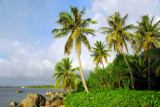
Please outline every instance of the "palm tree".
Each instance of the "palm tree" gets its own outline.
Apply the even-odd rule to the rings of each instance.
[[[137,29],[136,33],[137,37],[136,35],[136,41],[137,41],[135,45],[134,49],[136,53],[137,54],[142,51],[142,49],[145,51],[154,47],[160,47],[160,37],[159,39],[160,33],[160,20],[154,24],[153,23],[154,19],[154,15],[150,21],[150,19],[148,15],[145,16],[142,16],[142,20],[141,22],[137,22],[138,24],[139,25],[135,28]],[[151,89],[150,78],[150,71],[148,68],[148,88]],[[148,66],[150,66],[150,55],[148,55]]]
[[[96,24],[96,21],[92,21],[91,18],[83,19],[84,14],[86,13],[85,10],[86,10],[84,7],[82,11],[79,11],[77,7],[72,7],[71,5],[71,14],[67,12],[63,12],[59,13],[59,21],[58,19],[57,24],[61,25],[63,27],[59,29],[54,29],[52,32],[52,34],[55,34],[54,38],[60,38],[69,35],[69,37],[65,45],[64,53],[70,55],[71,51],[73,47],[73,44],[75,44],[77,54],[78,58],[79,64],[81,75],[82,81],[85,89],[88,94],[89,92],[87,85],[86,85],[83,73],[80,57],[81,49],[82,42],[86,46],[87,46],[89,51],[91,51],[91,48],[88,40],[86,36],[87,34],[91,34],[91,35],[95,36],[95,30],[93,29],[85,28],[87,27],[91,24]]]
[[[160,48],[151,48],[153,49],[149,49],[143,52],[142,53],[143,56],[149,55],[153,61],[152,62],[151,66],[147,67],[146,70],[152,68],[152,69],[155,73],[156,76],[159,76],[160,70],[160,53],[159,55],[160,51]]]
[[[124,45],[126,50],[128,53],[127,43],[125,42],[128,42],[132,44],[132,38],[130,38],[134,36],[134,35],[126,31],[132,29],[133,29],[133,25],[132,24],[130,25],[125,26],[125,22],[128,16],[128,14],[126,14],[122,19],[119,12],[117,12],[113,15],[108,17],[107,20],[108,23],[110,27],[102,27],[99,29],[104,31],[101,33],[107,34],[105,33],[110,34],[106,37],[106,41],[109,46],[109,50],[113,48],[111,47],[114,47],[114,51],[117,51],[117,54],[119,54],[119,50],[121,50],[121,54],[122,53],[124,58],[127,65],[130,70],[131,84],[131,85],[134,90],[134,83],[133,74],[130,66],[127,60],[123,51],[123,47]]]
[[[65,90],[68,89],[68,91],[71,95],[71,89],[76,90],[77,90],[78,86],[78,84],[80,76],[74,73],[74,72],[79,70],[79,67],[73,68],[72,67],[72,59],[70,62],[69,58],[63,58],[62,61],[58,62],[55,66],[55,70],[54,68],[55,74],[54,72],[53,78],[56,78],[56,81],[54,85],[54,88],[61,88]]]
[[[93,59],[93,62],[96,62],[96,64],[102,64],[102,65],[104,69],[103,58],[107,64],[108,61],[107,60],[108,55],[109,57],[108,51],[110,50],[105,50],[106,46],[107,45],[101,42],[102,41],[97,41],[94,45],[96,46],[91,48],[93,49],[91,56],[95,59]]]

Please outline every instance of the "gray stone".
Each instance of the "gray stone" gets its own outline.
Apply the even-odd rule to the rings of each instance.
[[[16,93],[21,93],[25,91],[20,90],[22,91],[18,90],[17,89]]]
[[[8,104],[8,106],[16,106],[18,104],[14,102],[10,102],[12,103]]]
[[[22,103],[24,107],[37,107],[44,106],[46,101],[45,97],[41,96],[43,95],[35,94],[31,94],[31,93],[27,95],[27,98],[21,101],[21,105]]]

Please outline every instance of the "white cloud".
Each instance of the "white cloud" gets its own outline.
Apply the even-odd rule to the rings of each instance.
[[[11,44],[15,47],[20,47],[21,45],[19,41],[15,41]]]
[[[39,45],[41,41],[39,40],[34,43],[37,45]]]
[[[1,58],[0,61],[0,78],[4,78],[21,79],[28,79],[47,80],[51,80],[52,76],[54,72],[53,70],[56,63],[60,61],[62,58],[67,57],[69,56],[65,55],[64,54],[64,46],[66,42],[67,38],[66,36],[66,38],[58,39],[54,40],[54,41],[48,48],[43,50],[41,49],[33,51],[36,45],[32,47],[29,49],[25,47],[21,47],[24,45],[22,43],[21,46],[19,41],[14,41],[13,43],[15,47],[13,48],[15,48],[11,54],[10,54],[8,59]],[[83,45],[82,50],[81,59],[83,70],[84,70],[85,78],[87,78],[89,74],[89,71],[94,69],[94,65],[92,61],[92,58],[90,58],[90,54],[88,50]],[[69,59],[73,59],[73,67],[75,67],[79,66],[77,55],[75,49],[76,48],[73,48],[72,53],[69,57],[71,58]],[[93,37],[89,37],[90,40]],[[18,49],[17,47],[18,45]]]
[[[138,21],[139,21],[142,15],[151,14],[156,15],[160,15],[160,13],[158,12],[160,9],[159,4],[160,6],[160,3],[156,0],[154,2],[151,0],[95,0],[92,5],[92,10],[95,14],[104,13],[103,15],[108,16],[114,14],[114,13],[119,11],[123,17],[125,14],[129,14],[128,22],[131,23],[135,24],[137,20]]]

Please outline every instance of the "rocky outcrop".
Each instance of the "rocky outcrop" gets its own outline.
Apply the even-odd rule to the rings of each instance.
[[[48,101],[46,101],[45,97],[41,95],[37,94],[31,94],[33,93],[28,94],[26,98],[21,101],[22,102],[18,104],[14,102],[12,102],[7,106],[11,106],[24,107],[60,107],[64,105],[64,101],[66,98],[64,92],[54,92],[48,91],[47,93],[46,91],[46,96],[50,97],[50,100]]]
[[[46,99],[44,98],[46,97],[41,96],[43,95],[35,94],[31,94],[31,93],[27,95],[26,99],[22,100],[20,104],[18,104],[19,106],[28,107],[36,107],[45,106]]]
[[[25,91],[23,91],[17,90],[16,93],[21,93]]]
[[[14,102],[10,102],[12,103],[8,104],[8,106],[16,106],[18,104]]]
[[[54,92],[48,91],[47,93],[46,91],[46,96],[49,97],[50,97],[50,101],[46,101],[45,107],[57,107],[65,105],[64,104],[64,100],[66,100],[66,98],[64,92]]]
[[[46,91],[46,96],[51,98],[51,101],[58,100],[56,99],[66,100],[66,98],[64,92],[54,92],[48,91],[47,93]]]

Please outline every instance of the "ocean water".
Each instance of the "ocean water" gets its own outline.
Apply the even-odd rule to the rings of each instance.
[[[45,99],[49,99],[49,98],[45,96],[45,93],[48,91],[56,92],[61,90],[55,89],[37,89],[23,88],[0,88],[0,107],[10,107],[7,105],[11,102],[14,102],[19,103],[24,99],[26,98],[28,93],[34,93],[43,95],[43,96],[47,98]],[[25,92],[22,93],[16,93],[17,90],[21,90]]]

